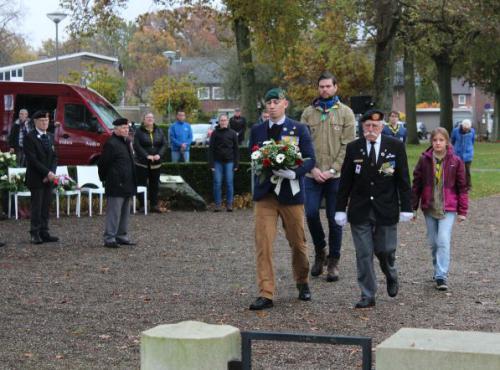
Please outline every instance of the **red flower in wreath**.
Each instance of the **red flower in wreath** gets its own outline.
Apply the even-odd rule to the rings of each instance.
[[[259,146],[258,145],[254,145],[251,150],[253,152],[257,151],[258,149],[259,151]]]
[[[271,164],[272,164],[270,159],[268,158],[264,158],[262,162],[263,167],[267,167],[266,168],[271,166]]]
[[[301,159],[296,159],[295,164],[299,166],[303,164],[303,160]]]

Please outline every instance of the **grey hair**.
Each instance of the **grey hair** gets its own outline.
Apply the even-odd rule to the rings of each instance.
[[[19,113],[25,112],[23,113],[29,114],[28,110],[23,108],[24,109],[20,109]]]
[[[472,124],[470,119],[464,119],[461,124],[462,127],[466,129],[467,129],[471,128]]]

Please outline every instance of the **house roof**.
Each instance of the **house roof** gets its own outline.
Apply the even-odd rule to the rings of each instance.
[[[451,86],[452,94],[459,94],[461,95],[472,94],[472,88],[470,84],[468,83],[462,78],[456,79],[458,78],[453,78],[451,84],[452,82],[452,88]]]
[[[172,74],[179,76],[187,75],[193,77],[196,81],[197,84],[222,84],[224,80],[224,74],[223,70],[226,59],[220,58],[217,59],[205,57],[193,57],[191,58],[184,58],[173,62],[169,69]]]
[[[59,60],[62,60],[82,57],[86,57],[110,62],[114,63],[118,63],[118,58],[87,52],[79,52],[81,53],[76,53],[64,55],[59,56]],[[5,66],[0,67],[0,72],[4,71],[8,71],[14,69],[22,68],[34,65],[46,63],[55,62],[56,58],[54,56],[53,58],[49,58],[28,62],[11,65]]]

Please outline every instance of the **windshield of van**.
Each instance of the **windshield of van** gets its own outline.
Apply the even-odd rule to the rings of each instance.
[[[89,101],[90,104],[95,111],[97,113],[108,128],[113,129],[113,125],[112,122],[116,119],[121,117],[112,106],[108,104],[98,103],[91,101]]]

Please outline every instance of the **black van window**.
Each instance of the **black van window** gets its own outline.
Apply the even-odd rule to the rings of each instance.
[[[84,105],[78,104],[66,104],[64,110],[64,122],[65,128],[81,130],[86,131],[97,132],[98,128],[98,122],[92,116],[88,109]]]

